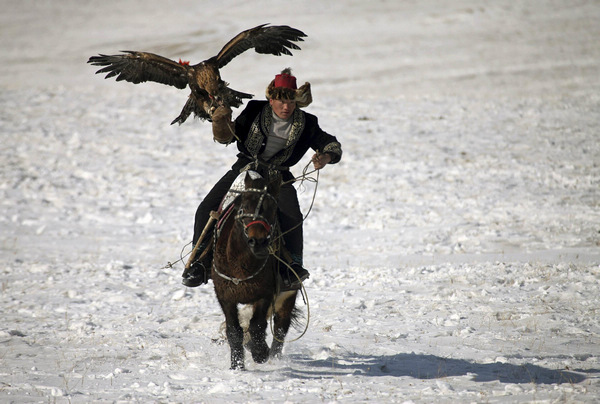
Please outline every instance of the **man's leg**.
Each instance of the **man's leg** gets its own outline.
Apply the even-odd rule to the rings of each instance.
[[[281,187],[278,200],[279,208],[279,218],[285,245],[292,258],[291,266],[296,274],[290,272],[286,266],[281,274],[284,282],[283,288],[291,290],[300,289],[300,282],[308,278],[310,273],[303,267],[303,216],[298,201],[296,190],[292,184],[286,184]]]
[[[238,173],[232,170],[230,170],[216,183],[200,204],[196,212],[195,219],[193,241],[194,245],[195,245],[205,227],[207,222],[208,222],[211,211],[216,211],[225,195],[238,175]]]
[[[195,219],[193,241],[192,247],[195,246],[206,226],[208,222],[211,211],[216,211],[225,195],[230,188],[238,173],[230,169],[216,184],[200,204],[196,212]],[[210,229],[205,236],[198,249],[195,256],[197,258],[189,267],[185,269],[182,275],[182,282],[185,286],[192,287],[207,283],[210,276],[212,261],[212,251],[208,251],[203,255],[204,251],[210,244],[212,236],[212,229]]]

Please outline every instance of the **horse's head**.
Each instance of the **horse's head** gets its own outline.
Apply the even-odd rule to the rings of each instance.
[[[244,229],[244,233],[249,248],[255,257],[262,259],[268,258],[269,253],[268,248],[271,242],[273,229],[277,222],[277,203],[275,195],[277,194],[280,180],[269,182],[263,178],[253,178],[247,173],[244,182],[246,187],[241,193],[239,199],[239,206],[236,218]]]

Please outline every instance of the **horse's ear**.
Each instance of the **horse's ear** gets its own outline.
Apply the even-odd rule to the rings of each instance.
[[[249,189],[252,188],[252,178],[248,171],[247,170],[245,174],[244,181],[245,189]]]
[[[282,176],[280,175],[275,175],[270,178],[270,180],[267,189],[269,194],[273,195],[274,197],[278,197],[281,186],[282,180]]]

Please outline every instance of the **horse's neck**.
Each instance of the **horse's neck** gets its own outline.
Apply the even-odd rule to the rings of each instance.
[[[224,257],[227,262],[232,263],[236,262],[248,266],[253,262],[254,256],[250,251],[242,231],[237,231],[234,215],[231,215],[223,225],[217,244],[217,248],[224,253]]]
[[[249,252],[248,246],[244,239],[242,232],[238,231],[235,231],[235,222],[233,222],[231,226],[231,230],[227,238],[227,256],[228,260],[239,260],[249,255],[250,251]]]

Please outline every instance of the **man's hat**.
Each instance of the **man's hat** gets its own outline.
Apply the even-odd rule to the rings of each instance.
[[[280,74],[276,75],[274,80],[269,85],[266,90],[266,97],[269,99],[286,99],[295,100],[297,106],[301,108],[309,105],[312,101],[310,83],[307,82],[299,88],[297,88],[296,79],[291,73],[291,68],[286,68]]]

